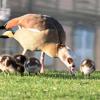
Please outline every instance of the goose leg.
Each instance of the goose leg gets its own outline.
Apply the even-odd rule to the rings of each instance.
[[[40,73],[44,73],[44,59],[45,53],[43,52],[41,52],[40,60],[41,66]]]
[[[22,55],[26,55],[25,54],[27,50],[25,48],[22,53]]]

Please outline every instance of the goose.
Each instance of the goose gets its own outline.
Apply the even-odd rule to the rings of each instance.
[[[13,28],[15,26],[19,26],[19,28],[13,35],[13,32],[12,31],[8,31],[1,36],[1,38],[13,37],[14,38],[20,43],[23,48],[24,49],[22,54],[24,55],[27,50],[31,50],[33,51],[37,49],[42,50],[40,58],[41,66],[41,73],[45,72],[44,71],[44,58],[45,52],[48,56],[52,57],[56,57],[60,58],[60,59],[71,71],[72,74],[74,69],[75,69],[75,65],[72,57],[69,53],[66,46],[65,45],[65,33],[63,29],[61,24],[55,19],[51,17],[46,15],[36,14],[28,14],[12,19],[9,21],[3,26],[1,26],[1,29],[8,29],[6,30]],[[9,36],[8,34],[9,32]]]

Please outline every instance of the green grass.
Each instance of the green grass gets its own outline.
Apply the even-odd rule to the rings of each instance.
[[[5,75],[2,73],[0,73],[0,100],[100,100],[100,72],[96,72],[91,75],[90,79],[84,79],[81,75],[80,73],[77,73],[76,77],[72,77],[66,73],[65,72],[47,71],[45,72],[47,73],[40,75],[29,76],[25,76],[21,77],[20,75]]]

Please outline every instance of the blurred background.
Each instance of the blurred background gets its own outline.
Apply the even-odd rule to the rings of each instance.
[[[0,25],[4,24],[4,23],[12,18],[20,16],[24,14],[31,13],[36,13],[48,15],[53,17],[57,19],[62,25],[66,33],[66,45],[70,47],[73,51],[74,58],[77,66],[78,68],[81,61],[86,58],[89,58],[95,61],[97,70],[100,70],[99,62],[100,62],[100,19],[100,0],[0,0]],[[9,53],[7,54],[12,54],[21,53],[22,51],[22,49],[20,45],[13,39],[9,39],[3,40],[5,39],[0,39],[0,54]],[[47,67],[47,68],[55,70],[64,70],[67,68],[57,59],[53,59],[47,56],[46,55],[45,63]],[[28,53],[28,55],[33,55],[39,58],[40,52],[35,52],[34,54]],[[0,34],[2,34],[4,31],[5,30],[0,30]]]

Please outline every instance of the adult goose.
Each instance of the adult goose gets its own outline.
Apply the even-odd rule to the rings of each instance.
[[[40,59],[41,65],[41,71],[39,72],[43,73],[44,71],[44,56],[45,52],[48,56],[52,57],[56,57],[60,58],[61,61],[67,66],[71,73],[74,73],[75,67],[75,65],[72,57],[69,52],[69,50],[65,45],[65,37],[66,39],[65,33],[63,29],[61,24],[55,19],[51,17],[46,15],[36,14],[26,14],[26,15],[12,19],[9,21],[3,26],[1,26],[1,29],[11,29],[15,26],[19,26],[19,29],[14,33],[11,31],[9,31],[5,32],[1,38],[7,37],[12,37],[18,41],[24,49],[22,54],[26,54],[24,53],[28,50],[32,50],[33,51],[37,49],[41,50],[42,51]]]

